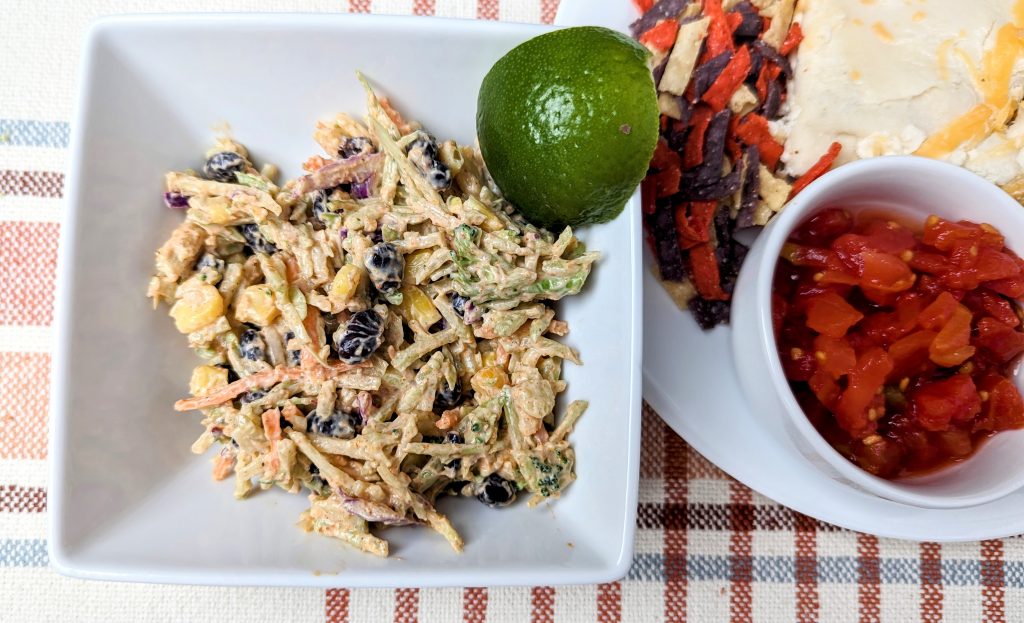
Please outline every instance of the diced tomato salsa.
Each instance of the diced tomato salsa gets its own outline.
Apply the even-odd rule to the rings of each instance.
[[[778,263],[774,282],[773,317],[779,353],[787,379],[807,416],[824,438],[851,462],[880,477],[896,478],[929,472],[971,456],[984,441],[1000,431],[1024,427],[1024,401],[1012,379],[1013,366],[1024,348],[1021,313],[1014,299],[1024,296],[1024,260],[1005,247],[1003,236],[991,225],[929,217],[919,232],[878,215],[853,216],[845,209],[830,209],[814,215],[792,234]]]

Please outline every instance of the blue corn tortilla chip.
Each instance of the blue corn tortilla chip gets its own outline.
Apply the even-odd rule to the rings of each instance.
[[[630,31],[634,38],[638,38],[642,34],[657,24],[659,20],[670,18],[677,18],[689,2],[689,0],[660,0],[638,19],[630,25]]]
[[[684,97],[680,96],[676,99],[680,105],[681,113],[681,118],[670,122],[662,133],[662,136],[666,139],[668,146],[682,156],[689,130],[689,123],[693,113],[694,106]]]
[[[703,151],[704,161],[697,167],[683,174],[678,195],[681,199],[689,201],[705,201],[724,198],[737,191],[741,185],[740,170],[737,166],[731,173],[723,177],[722,173],[725,162],[725,144],[732,112],[727,109],[714,115],[705,133]]]
[[[698,296],[693,298],[689,303],[689,308],[694,318],[702,330],[708,331],[721,324],[728,324],[730,312],[730,301],[712,301],[704,299]]]
[[[737,168],[723,178],[719,172],[719,177],[712,179],[699,179],[692,175],[698,168],[684,175],[680,185],[680,192],[672,196],[679,201],[706,201],[723,199],[739,190],[741,182],[741,170]]]
[[[767,44],[761,40],[756,40],[751,45],[751,53],[755,52],[760,55],[765,59],[775,63],[781,70],[783,75],[788,79],[792,77],[792,68],[787,58],[779,53],[776,49]]]
[[[744,81],[747,85],[754,87],[759,76],[764,61],[762,56],[755,52],[750,53],[751,63],[751,67]]]
[[[648,220],[648,228],[653,238],[654,244],[654,249],[662,279],[668,281],[682,281],[685,277],[684,263],[675,225],[675,210],[672,202],[662,199],[657,202],[655,212]]]
[[[743,177],[740,208],[737,215],[736,224],[739,228],[747,228],[754,225],[754,215],[759,197],[760,185],[760,178],[759,173],[760,159],[759,148],[755,145],[750,145],[744,152],[744,172]]]
[[[766,119],[772,120],[778,118],[781,105],[782,86],[778,80],[773,80],[768,83],[766,96],[762,106],[762,112]]]
[[[660,84],[661,80],[666,68],[669,58],[667,54],[660,64],[651,71],[655,85]]]
[[[749,2],[745,0],[736,5],[731,12],[738,13],[743,17],[742,21],[733,34],[735,39],[739,41],[747,41],[755,39],[760,35],[763,29],[763,21],[756,8]]]
[[[693,87],[695,99],[700,99],[703,95],[711,86],[724,70],[731,60],[733,55],[732,51],[726,51],[708,60],[694,69],[691,80]]]

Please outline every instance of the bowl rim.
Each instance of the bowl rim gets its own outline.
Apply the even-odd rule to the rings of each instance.
[[[421,575],[416,582],[408,582],[406,574],[396,579],[381,579],[386,574],[375,572],[365,578],[357,574],[333,577],[329,574],[291,574],[283,570],[257,571],[237,576],[218,570],[127,563],[105,564],[83,562],[67,547],[62,530],[65,520],[64,484],[70,440],[64,428],[71,407],[60,389],[72,373],[70,356],[72,293],[76,272],[73,262],[79,236],[80,197],[84,186],[82,170],[85,130],[92,111],[88,95],[97,67],[95,55],[103,37],[134,27],[169,27],[194,26],[230,28],[260,26],[300,28],[309,24],[321,25],[325,22],[386,26],[396,30],[411,27],[483,32],[514,31],[539,35],[565,26],[456,18],[406,15],[293,12],[276,13],[201,13],[197,12],[124,14],[97,18],[88,25],[80,42],[82,53],[76,67],[75,102],[68,156],[68,178],[63,202],[66,208],[58,243],[50,380],[51,396],[48,412],[48,485],[50,510],[47,520],[47,551],[51,566],[62,575],[84,579],[172,584],[235,586],[330,587],[342,585],[355,588],[490,586],[530,586],[544,584],[599,584],[623,579],[633,562],[637,524],[642,408],[642,302],[643,298],[641,220],[639,185],[630,197],[618,219],[629,235],[629,256],[625,260],[631,280],[625,287],[629,300],[629,347],[623,350],[630,364],[629,378],[622,379],[618,389],[629,396],[627,439],[621,446],[628,471],[623,493],[624,522],[614,533],[622,542],[612,561],[584,569],[560,568],[555,565],[541,569],[505,569],[499,561],[473,578],[458,570]]]
[[[999,187],[976,174],[961,167],[945,162],[917,156],[884,156],[854,161],[832,170],[813,182],[788,204],[781,214],[770,222],[761,235],[765,260],[758,264],[753,282],[758,347],[767,353],[767,371],[778,398],[790,421],[806,443],[845,479],[872,494],[894,501],[920,507],[946,509],[976,506],[1001,498],[1024,486],[1024,469],[1014,472],[1000,484],[980,493],[951,496],[910,491],[898,481],[887,480],[871,474],[852,463],[830,445],[811,423],[789,387],[778,354],[772,319],[772,295],[775,270],[783,245],[797,226],[823,207],[821,200],[834,185],[862,178],[867,183],[878,174],[891,174],[897,171],[908,177],[940,177],[955,178],[955,183],[973,187],[980,200],[1004,204],[1012,227],[993,224],[1001,230],[1010,229],[1024,231],[1024,214],[1019,203]],[[955,465],[926,476],[934,479],[955,469]],[[958,465],[974,459],[978,454],[973,454]]]

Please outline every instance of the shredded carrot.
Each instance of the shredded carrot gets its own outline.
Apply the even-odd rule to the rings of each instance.
[[[794,22],[791,26],[779,49],[780,54],[787,56],[797,49],[797,48],[802,41],[804,36],[799,22]]]
[[[264,474],[272,478],[278,471],[280,467],[280,458],[277,449],[278,443],[282,437],[282,433],[280,425],[280,419],[281,415],[280,410],[275,408],[264,411],[261,415],[264,433],[270,444],[269,459],[264,465]]]
[[[379,100],[381,106],[390,119],[393,121],[398,128],[400,133],[404,135],[410,133],[412,129],[410,125],[406,122],[398,111],[394,109],[387,97],[381,97]]]
[[[247,391],[255,389],[267,389],[282,381],[289,380],[297,380],[310,377],[309,371],[299,367],[287,367],[279,366],[269,370],[265,370],[241,379],[204,396],[178,400],[174,405],[175,411],[186,411],[211,407],[230,401]],[[329,375],[337,375],[353,369],[367,367],[369,363],[349,364],[338,362],[325,369]]]
[[[719,76],[703,95],[702,99],[711,106],[712,111],[717,112],[724,110],[733,95],[742,84],[751,68],[751,57],[747,47],[743,46],[737,51]]]
[[[261,416],[265,436],[272,443],[282,440],[282,433],[280,425],[280,419],[281,415],[280,410],[275,408],[264,411]]]
[[[300,268],[295,258],[290,254],[281,254],[284,256],[285,272],[285,276],[288,282],[292,283],[299,281],[300,273]]]
[[[791,199],[830,169],[841,151],[842,147],[839,142],[833,142],[823,156],[806,172],[795,181],[790,192],[789,199]]]
[[[294,427],[298,428],[301,421],[302,413],[293,403],[288,402],[281,409],[283,418]]]
[[[325,166],[328,162],[326,159],[318,155],[314,155],[305,161],[302,166],[302,169],[310,173],[314,172]]]
[[[656,25],[641,35],[639,41],[646,46],[654,50],[663,52],[669,50],[674,44],[679,28],[679,23],[677,19],[660,20]]]
[[[713,111],[707,106],[701,105],[696,107],[690,121],[690,128],[683,154],[683,167],[688,170],[703,163],[703,152],[704,138],[708,127],[713,116]]]
[[[213,465],[212,476],[214,480],[221,481],[227,478],[233,471],[236,460],[235,454],[226,455],[222,454],[218,454],[213,461]]]

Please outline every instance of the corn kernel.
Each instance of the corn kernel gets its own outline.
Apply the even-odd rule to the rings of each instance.
[[[425,330],[440,320],[441,316],[430,298],[418,287],[414,285],[406,285],[401,288],[402,300],[399,306],[399,313],[409,322],[415,320]]]
[[[477,372],[471,379],[471,385],[479,399],[487,400],[498,394],[503,388],[509,384],[509,378],[505,370],[501,366],[493,365],[484,368]]]
[[[362,282],[364,271],[362,268],[353,264],[346,264],[340,268],[331,284],[328,294],[328,298],[331,303],[335,305],[345,305],[355,297],[358,292]]]
[[[190,393],[194,396],[199,396],[207,394],[213,390],[228,385],[228,369],[217,366],[205,365],[200,365],[193,370],[189,385]]]
[[[224,197],[209,197],[202,202],[202,212],[205,216],[208,222],[212,224],[226,224],[231,221],[233,217],[230,211],[231,201]]]
[[[485,219],[481,226],[484,231],[493,233],[505,229],[505,224],[495,213],[485,206],[481,206],[480,211],[484,214]]]
[[[189,281],[179,287],[177,293],[178,299],[171,308],[170,313],[178,330],[183,333],[192,333],[216,321],[224,313],[224,304],[217,287],[197,281]]]
[[[482,202],[475,199],[471,199],[467,201],[467,205],[484,216],[484,221],[479,225],[483,230],[489,232],[495,232],[505,229],[505,223],[488,207]]]
[[[420,274],[432,255],[435,249],[430,249],[421,249],[409,254],[405,256],[405,263],[404,280],[408,283],[413,283],[414,275]]]
[[[271,288],[266,285],[253,285],[246,288],[241,294],[236,304],[234,315],[239,322],[255,324],[262,327],[272,324],[279,314]]]

